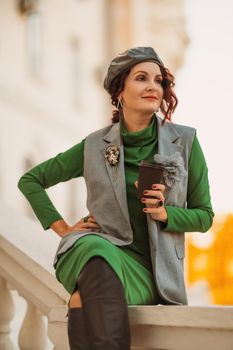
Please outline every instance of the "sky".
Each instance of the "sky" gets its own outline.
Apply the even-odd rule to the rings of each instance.
[[[190,43],[187,49],[184,66],[176,76],[176,93],[179,99],[179,105],[175,114],[175,123],[192,126],[197,129],[197,135],[205,156],[208,166],[212,200],[214,211],[218,214],[233,213],[233,186],[231,182],[233,178],[233,159],[232,155],[233,147],[233,112],[231,106],[233,99],[233,0],[223,0],[219,1],[213,0],[185,0],[187,27]]]

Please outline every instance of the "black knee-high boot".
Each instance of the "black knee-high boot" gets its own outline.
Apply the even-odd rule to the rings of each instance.
[[[125,297],[124,289],[121,282],[116,274],[103,258],[96,256],[90,260],[82,270],[77,282],[81,298],[83,311],[86,324],[88,331],[90,342],[91,350],[130,350],[130,330],[128,314],[128,309]]]
[[[68,320],[67,325],[68,335],[70,350],[90,350],[89,339],[87,331],[85,321],[84,323],[83,311],[82,307],[80,308],[69,308],[68,313]]]

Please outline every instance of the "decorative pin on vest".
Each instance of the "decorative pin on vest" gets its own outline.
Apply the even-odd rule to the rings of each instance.
[[[111,166],[115,167],[118,163],[119,161],[120,151],[118,147],[114,145],[111,145],[107,147],[105,151],[105,157],[107,161],[108,161]]]

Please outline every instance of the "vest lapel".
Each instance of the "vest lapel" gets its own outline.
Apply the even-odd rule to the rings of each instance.
[[[119,163],[115,166],[111,166],[106,159],[105,165],[115,194],[123,215],[130,225],[130,220],[128,210],[126,192],[125,174],[124,165],[124,150],[122,141],[120,135],[120,124],[116,122],[112,127],[108,133],[103,137],[104,143],[103,154],[105,157],[106,148],[111,145],[117,146],[120,151]]]
[[[169,156],[175,153],[175,152],[179,152],[182,156],[183,150],[183,146],[179,145],[180,139],[180,135],[177,131],[175,127],[172,123],[166,122],[163,126],[162,123],[162,119],[156,116],[157,120],[158,143],[158,152],[160,155]]]
[[[157,117],[158,142],[158,153],[162,156],[170,156],[177,152],[183,157],[184,148],[181,144],[181,136],[178,132],[176,128],[171,122],[167,122],[162,126],[162,120]],[[165,204],[170,205],[177,205],[180,197],[180,192],[175,185],[170,188],[165,190]],[[185,188],[184,191],[185,194]]]

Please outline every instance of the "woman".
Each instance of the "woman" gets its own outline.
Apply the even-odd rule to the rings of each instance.
[[[183,273],[184,243],[184,232],[199,231],[206,232],[212,224],[213,213],[210,199],[207,168],[203,154],[197,139],[195,129],[171,123],[171,115],[177,106],[177,99],[173,91],[174,78],[153,49],[149,47],[138,47],[126,51],[114,58],[110,64],[103,86],[111,95],[112,104],[118,108],[114,112],[112,125],[91,134],[79,144],[30,170],[19,180],[19,187],[30,203],[44,229],[52,228],[62,239],[59,246],[55,260],[56,276],[71,295],[68,314],[68,334],[70,349],[118,349],[125,350],[130,348],[130,332],[127,305],[148,304],[169,304],[178,305],[187,304]],[[87,206],[89,215],[70,227],[55,208],[46,194],[45,189],[60,182],[84,175],[87,188]],[[139,164],[142,160],[161,162],[170,172],[164,184],[156,183],[145,190],[142,199],[137,196],[137,184]],[[164,115],[163,120],[156,115],[159,110]]]

